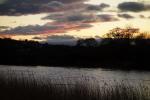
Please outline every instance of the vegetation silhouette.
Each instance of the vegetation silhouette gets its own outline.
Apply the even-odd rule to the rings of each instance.
[[[106,38],[121,39],[146,39],[150,38],[150,35],[146,32],[139,32],[141,31],[137,28],[133,28],[129,26],[129,27],[124,28],[120,28],[118,27],[111,30],[106,34],[103,36]]]
[[[98,46],[98,42],[93,38],[88,38],[86,39],[81,39],[77,41],[77,46],[91,47],[97,47]]]
[[[150,86],[147,84],[137,83],[136,85],[129,82],[131,80],[118,82],[114,80],[114,81],[113,85],[110,81],[104,80],[99,84],[97,80],[93,79],[94,80],[89,80],[85,77],[82,77],[80,81],[75,82],[74,84],[70,84],[70,80],[69,80],[64,84],[60,83],[65,80],[61,76],[56,82],[58,83],[54,83],[53,79],[49,79],[45,82],[42,76],[37,78],[37,77],[34,72],[30,71],[28,73],[26,72],[21,72],[20,76],[19,77],[23,77],[22,78],[18,78],[18,75],[12,70],[8,70],[9,75],[6,75],[6,73],[0,73],[0,94],[1,100],[149,100],[150,96],[149,91],[150,93]],[[30,78],[26,76],[29,74]]]
[[[42,44],[38,42],[25,40],[26,41],[20,41],[4,38],[6,39],[0,39],[0,56],[1,54],[0,60],[0,64],[9,65],[39,65],[52,66],[50,65],[57,66],[63,66],[70,67],[68,66],[83,67],[99,67],[110,68],[125,69],[146,70],[150,70],[150,64],[149,60],[150,54],[150,42],[149,35],[144,33],[139,32],[139,30],[134,28],[125,28],[127,29],[116,28],[107,33],[101,40],[99,43],[96,39],[92,38],[86,39],[81,39],[77,41],[77,45],[76,46],[56,45],[51,45],[47,43],[43,44]]]

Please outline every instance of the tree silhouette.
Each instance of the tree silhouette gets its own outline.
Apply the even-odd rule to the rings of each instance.
[[[150,34],[147,32],[142,32],[144,33],[140,33],[135,37],[138,39],[149,39],[150,38]]]
[[[94,47],[98,46],[98,42],[93,38],[89,38],[85,39],[79,39],[77,42],[77,46],[81,46],[90,47]]]
[[[139,29],[138,28],[134,28],[128,27],[124,29],[122,28],[115,28],[111,30],[105,35],[107,39],[108,38],[119,39],[123,38],[130,39],[134,38],[135,34],[139,33]]]

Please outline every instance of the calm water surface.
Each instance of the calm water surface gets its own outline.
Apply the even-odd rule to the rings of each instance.
[[[149,85],[150,83],[150,71],[128,71],[112,70],[108,70],[100,68],[73,68],[55,67],[48,67],[40,66],[34,67],[16,66],[5,66],[1,65],[0,68],[0,76],[4,78],[9,81],[13,80],[14,79],[20,81],[18,82],[27,81],[30,83],[30,82],[35,81],[38,83],[46,84],[50,81],[55,84],[74,84],[78,82],[88,82],[92,84],[96,83],[103,84],[106,82],[112,84],[118,82],[127,82],[136,85],[136,83],[145,84]]]

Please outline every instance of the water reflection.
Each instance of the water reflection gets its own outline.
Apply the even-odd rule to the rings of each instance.
[[[124,81],[132,83],[138,83],[149,84],[150,82],[150,72],[140,71],[129,71],[111,70],[107,70],[99,68],[89,68],[91,69],[85,68],[79,68],[81,69],[76,68],[72,68],[54,67],[40,67],[42,66],[34,67],[26,67],[8,66],[0,66],[0,75],[5,77],[7,80],[11,80],[8,78],[16,79],[20,81],[26,80],[29,81],[29,82],[34,80],[38,82],[39,83],[41,82],[46,84],[49,80],[53,83],[56,84],[75,84],[76,82],[87,81],[92,83],[93,82],[100,83],[107,82],[112,83],[116,81],[119,82]]]

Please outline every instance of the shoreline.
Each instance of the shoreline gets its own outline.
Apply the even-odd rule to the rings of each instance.
[[[65,67],[73,66],[81,68],[81,67],[86,68],[91,67],[96,68],[100,67],[104,68],[119,69],[126,70],[124,69],[146,70],[150,70],[150,64],[149,60],[150,54],[150,39],[147,40],[143,39],[105,39],[98,45],[96,47],[94,43],[94,45],[84,46],[79,45],[75,46],[53,45],[45,44],[41,44],[37,42],[31,41],[20,41],[8,39],[0,39],[0,64],[3,65],[15,65],[36,66],[67,66]],[[135,42],[136,45],[132,45],[131,42]]]

